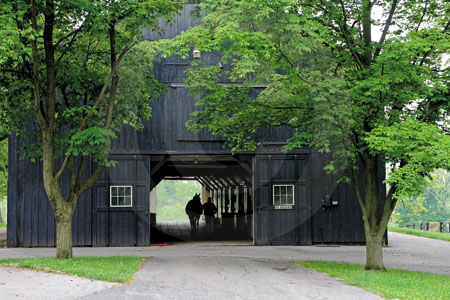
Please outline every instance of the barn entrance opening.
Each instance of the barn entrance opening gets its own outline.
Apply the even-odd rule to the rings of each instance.
[[[185,155],[183,156],[169,156],[151,157],[151,174],[150,213],[151,229],[150,238],[152,244],[178,242],[241,241],[253,242],[253,228],[252,173],[252,157],[225,155]],[[187,204],[197,193],[200,197],[200,201],[202,205],[208,202],[208,197],[217,209],[213,216],[208,218],[208,225],[203,211],[198,223],[198,229],[193,230],[185,210]]]

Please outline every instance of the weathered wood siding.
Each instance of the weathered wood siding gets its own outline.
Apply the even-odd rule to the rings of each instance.
[[[328,175],[323,171],[323,167],[330,162],[331,156],[312,151],[309,155],[256,155],[254,161],[255,235],[255,243],[259,245],[338,243],[365,243],[365,237],[361,210],[359,206],[353,183],[336,183],[343,174]],[[295,185],[294,193],[295,197],[292,209],[275,209],[273,202],[273,188],[274,184],[291,184]],[[385,194],[385,186],[380,183],[380,212],[384,204]],[[331,202],[337,202],[337,205],[324,206],[323,201],[326,196],[331,197]],[[384,177],[384,166],[380,163],[379,170],[381,183]],[[365,191],[361,191],[363,196]]]
[[[93,201],[94,205],[93,222],[93,246],[144,246],[150,244],[149,219],[150,169],[150,162],[149,157],[135,156],[112,156],[111,158],[119,163],[116,167],[106,169],[102,176],[93,189]],[[110,186],[132,186],[132,207],[110,207]]]
[[[189,57],[182,59],[179,55],[160,59],[154,66],[153,71],[156,79],[167,86],[167,90],[161,97],[161,101],[154,100],[150,104],[152,111],[152,118],[144,123],[144,131],[137,132],[130,126],[123,126],[118,138],[112,143],[112,154],[163,154],[167,153],[186,154],[230,154],[230,149],[223,146],[224,138],[220,136],[214,136],[205,129],[198,134],[187,130],[185,123],[192,118],[191,113],[200,109],[196,104],[197,99],[189,95],[189,90],[185,88],[183,83],[186,78],[186,69],[191,68],[190,64],[193,59],[191,52]],[[257,152],[272,153],[278,153],[281,147],[292,134],[293,130],[286,126],[273,128],[262,128],[257,131],[257,140],[263,143]],[[144,31],[145,39],[154,40],[162,38],[172,38],[191,27],[200,24],[201,20],[190,17],[190,13],[196,5],[188,5],[172,24],[168,24],[164,26],[166,32],[161,35],[148,31]],[[200,63],[204,66],[216,64],[221,60],[221,53],[216,51],[201,54]],[[255,97],[264,88],[255,88],[251,96]],[[228,79],[224,78],[223,83],[229,83]]]
[[[256,245],[284,245],[289,244],[304,245],[308,245],[312,243],[311,230],[311,217],[310,174],[311,170],[309,166],[310,155],[273,155],[269,156],[261,155],[256,155],[254,161],[254,197],[255,207],[254,212],[255,228],[254,237]],[[294,204],[291,209],[275,209],[273,202],[273,184],[285,184],[294,185]]]
[[[79,199],[74,213],[72,226],[73,246],[122,245],[148,245],[150,241],[148,219],[150,183],[149,157],[133,156],[117,156],[111,158],[118,162],[117,166],[106,170],[94,188],[87,191]],[[22,144],[16,136],[12,135],[9,140],[9,170],[8,193],[8,220],[7,243],[9,247],[29,247],[54,246],[56,239],[55,222],[54,215],[43,185],[42,166],[40,162],[32,162],[27,159],[19,159],[18,147]],[[133,185],[133,208],[109,208],[109,185]],[[69,177],[67,171],[62,177],[61,184],[64,195],[68,196],[69,186]],[[84,180],[90,175],[94,167],[92,160],[88,158],[85,168],[86,172]]]
[[[36,247],[39,246],[51,246],[55,245],[56,236],[54,215],[43,185],[42,165],[40,161],[32,162],[27,159],[19,159],[18,149],[23,145],[14,134],[9,139],[9,170],[8,193],[8,246]],[[74,245],[83,246],[87,246],[91,245],[91,200],[90,190],[82,195],[78,201],[74,214],[72,226],[73,240]],[[69,181],[69,177],[66,171],[62,178],[62,188],[64,195],[68,196]],[[89,175],[91,161],[87,160],[86,164],[87,176]]]

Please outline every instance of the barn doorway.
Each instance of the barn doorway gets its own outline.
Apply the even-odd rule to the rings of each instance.
[[[219,241],[242,243],[242,242],[253,243],[253,228],[252,173],[252,157],[237,157],[229,155],[216,156],[198,155],[171,156],[151,157],[151,178],[150,209],[151,231],[150,238],[152,244],[192,242],[221,242]],[[212,224],[207,228],[204,214],[200,217],[198,231],[192,233],[189,219],[184,210],[187,203],[196,194],[200,194],[201,204],[207,203],[209,197],[217,209]],[[167,196],[168,192],[171,193],[171,197]]]

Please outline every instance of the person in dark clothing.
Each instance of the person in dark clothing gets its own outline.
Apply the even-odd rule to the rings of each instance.
[[[212,201],[211,197],[208,197],[208,202],[204,203],[203,206],[203,210],[205,217],[206,225],[206,229],[207,233],[212,233],[214,229],[214,215],[216,214],[217,210],[216,206],[212,203]]]
[[[187,204],[185,210],[186,213],[189,217],[191,228],[191,235],[193,236],[198,234],[198,230],[199,220],[202,213],[203,209],[200,199],[200,194],[196,194]]]

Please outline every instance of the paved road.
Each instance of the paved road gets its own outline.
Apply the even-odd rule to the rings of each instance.
[[[223,299],[382,299],[358,288],[347,286],[322,274],[291,264],[296,260],[325,260],[344,261],[354,263],[364,263],[365,247],[361,246],[323,247],[316,246],[302,247],[258,247],[245,245],[231,246],[212,244],[185,244],[176,246],[137,248],[75,248],[73,253],[77,256],[96,255],[100,256],[123,255],[132,255],[150,257],[142,270],[136,274],[134,282],[126,285],[119,285],[108,290],[98,286],[98,292],[91,291],[85,293],[87,299]],[[450,251],[450,243],[446,242],[394,233],[390,233],[390,246],[383,250],[386,267],[415,270],[450,275],[450,262],[447,258]],[[19,257],[55,256],[55,249],[28,249],[0,249],[0,258]],[[6,286],[0,284],[0,296]],[[71,284],[68,289],[77,287]],[[3,278],[0,272],[0,283]]]
[[[247,257],[239,257],[201,256],[177,257],[160,256],[149,258],[141,271],[137,273],[133,283],[98,292],[82,299],[86,300],[135,299],[157,299],[174,300],[178,299],[189,300],[232,299],[272,300],[291,299],[366,300],[379,300],[383,298],[365,291],[360,288],[348,286],[323,274],[315,272],[275,257],[270,260]]]
[[[92,280],[59,274],[48,273],[44,272],[38,272],[13,268],[8,268],[0,267],[0,299],[5,300],[23,300],[27,299],[40,300],[66,300],[79,299],[86,296],[117,285],[114,283]]]

